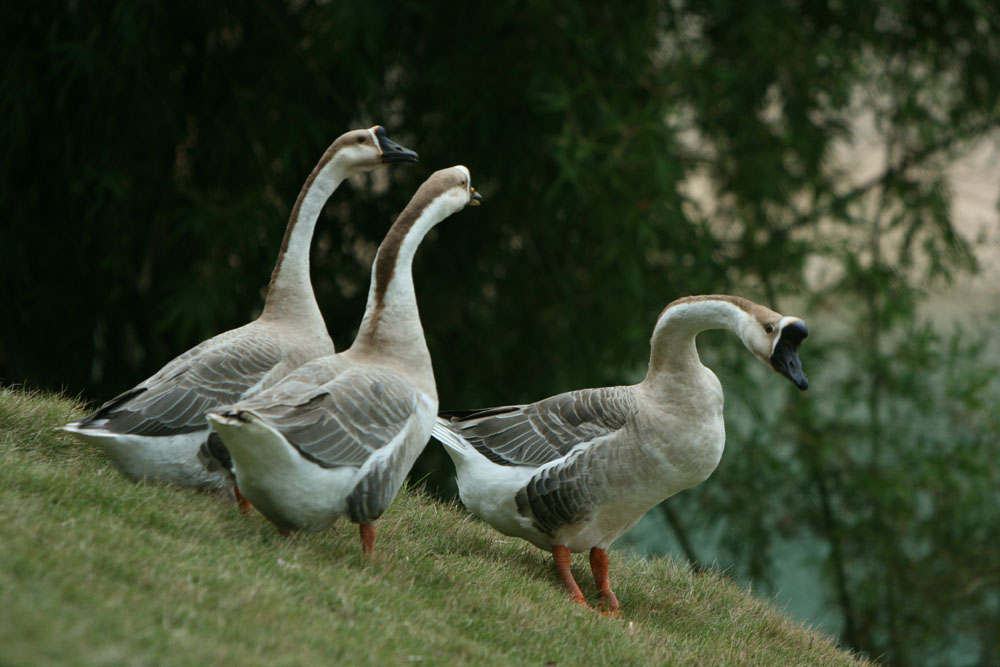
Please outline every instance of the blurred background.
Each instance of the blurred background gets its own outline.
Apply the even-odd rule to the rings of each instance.
[[[852,648],[894,664],[994,665],[1000,663],[1000,292],[1000,3],[975,0],[794,2],[732,0],[632,2],[149,2],[6,2],[0,12],[3,76],[0,91],[0,383],[80,395],[96,404],[131,386],[198,341],[257,316],[291,207],[305,178],[328,144],[345,130],[382,123],[392,138],[419,152],[422,162],[356,178],[335,192],[318,226],[312,256],[313,285],[338,349],[349,346],[364,308],[371,261],[379,241],[417,186],[436,168],[465,163],[487,201],[433,230],[416,257],[415,282],[443,408],[460,409],[531,401],[569,389],[639,381],[645,372],[649,338],[659,310],[676,297],[704,293],[736,293],[807,320],[811,332],[800,353],[811,387],[805,394],[758,363],[728,334],[710,331],[698,339],[703,359],[719,376],[727,395],[727,453],[711,479],[659,506],[622,542],[646,554],[673,553],[701,567],[720,569]],[[451,463],[433,442],[412,475],[442,497],[453,497]]]

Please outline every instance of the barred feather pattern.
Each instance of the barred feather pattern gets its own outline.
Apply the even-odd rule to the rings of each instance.
[[[542,465],[566,455],[578,445],[612,433],[622,428],[635,410],[635,398],[628,387],[607,387],[603,388],[577,390],[557,395],[532,404],[477,411],[440,413],[442,417],[450,417],[454,430],[491,461],[504,465]]]
[[[81,428],[99,428],[114,433],[153,436],[167,436],[209,429],[204,415],[209,409],[237,401],[250,388],[262,382],[282,358],[280,345],[267,336],[252,336],[245,327],[224,333],[205,341],[171,361],[152,377],[109,401],[96,411],[78,423]]]
[[[417,407],[418,394],[399,374],[389,369],[372,366],[354,366],[338,371],[340,358],[331,357],[313,361],[292,373],[281,384],[265,394],[242,402],[234,407],[252,411],[273,426],[306,458],[325,468],[362,465],[377,451],[398,437]],[[329,378],[324,382],[311,381],[312,378]]]
[[[517,511],[523,516],[532,517],[538,529],[549,536],[563,526],[575,524],[587,519],[610,487],[607,480],[594,477],[614,464],[618,454],[615,448],[594,448],[593,444],[618,432],[628,424],[637,409],[632,388],[619,386],[566,392],[533,404],[464,413],[441,413],[452,420],[452,427],[478,451],[492,461],[504,465],[524,465],[541,466],[565,457],[559,465],[543,467],[516,495]],[[609,459],[595,464],[594,456]]]

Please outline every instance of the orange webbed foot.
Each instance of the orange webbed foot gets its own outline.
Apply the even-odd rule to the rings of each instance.
[[[564,545],[560,545],[553,548],[553,557],[559,574],[565,588],[573,601],[590,609],[581,590],[575,580],[572,574],[570,564],[570,550]]]
[[[620,604],[616,596],[610,587],[610,581],[608,573],[609,558],[605,550],[595,547],[590,550],[590,563],[595,582],[600,592],[603,609],[602,614],[610,616],[617,616]]]
[[[374,545],[376,534],[376,527],[372,524],[359,524],[359,531],[362,543],[363,554],[368,561],[374,560]]]
[[[252,505],[235,485],[233,489],[235,498],[241,514],[246,515],[250,513],[252,509]]]

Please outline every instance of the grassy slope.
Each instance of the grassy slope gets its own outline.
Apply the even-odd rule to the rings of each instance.
[[[380,522],[376,562],[362,563],[356,530],[345,522],[338,531],[281,538],[259,514],[245,517],[219,498],[163,486],[131,484],[114,472],[102,455],[51,429],[83,411],[72,401],[0,389],[0,664],[330,664],[339,659],[363,663],[543,663],[837,665],[857,663],[823,636],[805,629],[731,583],[711,574],[696,574],[667,559],[642,560],[615,552],[611,579],[624,608],[620,618],[608,618],[569,603],[560,588],[548,555],[521,541],[506,538],[471,518],[458,506],[434,503],[418,492],[403,492]],[[584,556],[576,556],[574,572],[593,602],[593,590]]]

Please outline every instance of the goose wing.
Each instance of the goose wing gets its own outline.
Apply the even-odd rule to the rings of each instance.
[[[329,372],[320,359],[301,367],[272,389],[239,404],[231,409],[252,411],[278,430],[303,456],[323,467],[361,466],[374,454],[396,440],[408,426],[421,401],[421,395],[397,374],[388,370],[369,367],[347,369],[329,380]]]
[[[207,428],[204,415],[210,408],[238,401],[248,389],[263,382],[282,358],[280,346],[269,337],[233,331],[207,340],[176,358],[144,382],[112,399],[77,424],[83,428],[99,428],[110,432],[152,436],[165,436],[191,432]]]
[[[532,404],[462,412],[441,412],[440,416],[449,420],[451,428],[465,439],[478,451],[492,461],[501,465],[541,465],[568,455],[574,447],[610,434],[622,428],[635,410],[635,398],[626,387],[608,387],[604,388],[578,390],[557,395]]]

